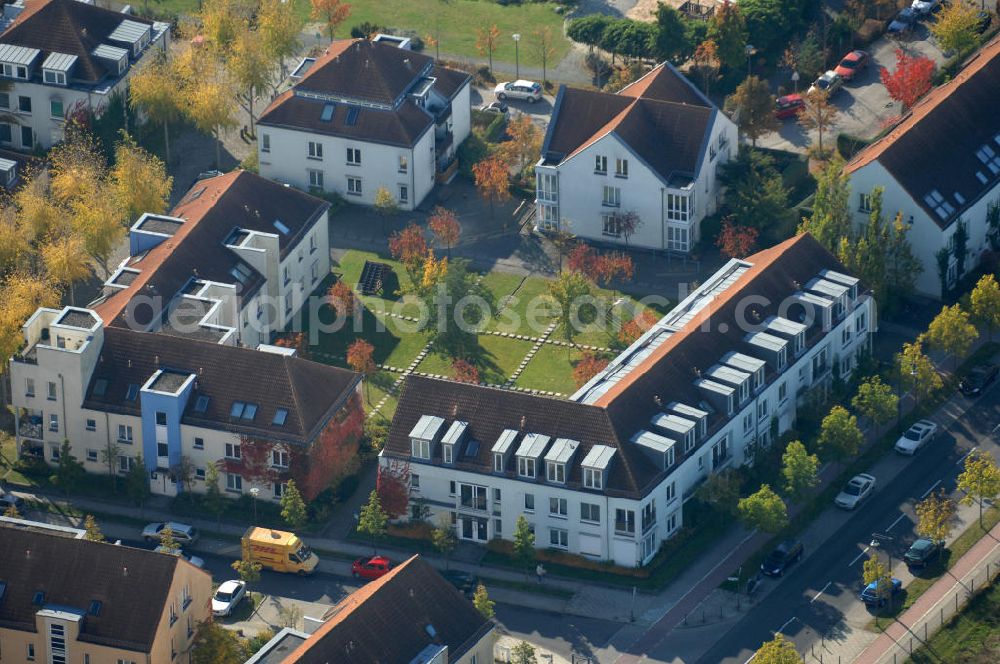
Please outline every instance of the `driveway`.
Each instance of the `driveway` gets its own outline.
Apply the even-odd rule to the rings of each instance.
[[[539,101],[532,103],[526,101],[509,99],[505,100],[512,115],[516,113],[529,115],[542,132],[546,131],[553,110],[555,98],[551,95],[544,95]],[[473,108],[480,108],[496,100],[496,96],[493,89],[474,87],[471,92],[470,102]]]
[[[901,41],[882,37],[867,48],[872,58],[872,64],[832,97],[831,101],[839,110],[835,124],[824,133],[824,146],[833,144],[837,134],[844,133],[867,139],[873,138],[889,123],[901,113],[900,104],[892,100],[880,80],[879,69],[883,67],[894,71],[896,63],[896,49],[901,48],[912,55],[930,58],[939,66],[945,61],[946,57],[933,39],[925,23],[920,23],[909,38]],[[792,120],[786,120],[781,130],[758,139],[758,146],[803,153],[817,138],[817,131],[806,132],[800,124]],[[784,76],[778,83],[791,90],[791,82]],[[807,90],[811,82],[799,81],[799,91]]]

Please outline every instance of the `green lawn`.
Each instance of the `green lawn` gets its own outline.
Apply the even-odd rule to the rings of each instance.
[[[518,387],[555,392],[567,395],[572,394],[577,387],[572,374],[574,366],[580,359],[583,353],[579,350],[545,343],[539,350],[526,367],[515,383]]]
[[[954,618],[932,637],[926,646],[918,650],[906,661],[918,664],[928,664],[940,662],[957,663],[1000,662],[1000,586],[994,585],[987,591],[977,596]]]
[[[493,272],[484,277],[483,284],[494,294],[497,307],[501,307],[498,315],[489,322],[486,329],[494,331],[538,337],[542,336],[553,317],[552,305],[548,298],[550,280],[542,277],[529,277],[522,283],[522,276],[505,273]],[[516,295],[508,299],[516,290]]]
[[[541,66],[541,60],[536,54],[532,44],[534,31],[544,27],[550,28],[553,36],[554,55],[547,61],[551,70],[569,50],[570,43],[563,35],[563,17],[555,12],[556,5],[551,3],[528,3],[503,6],[490,0],[350,0],[351,14],[335,33],[336,38],[347,38],[351,27],[366,22],[388,27],[394,31],[411,31],[422,37],[441,34],[440,50],[442,54],[478,58],[482,57],[476,48],[476,27],[495,25],[501,33],[493,55],[495,60],[514,63],[515,59],[515,46],[511,34],[523,33],[519,51],[519,60],[522,65]],[[155,5],[156,12],[164,14],[197,12],[201,0],[163,0]],[[305,0],[297,0],[296,9],[305,20],[310,21],[311,3]],[[432,56],[435,49],[427,47],[424,52]],[[311,46],[316,41],[310,36],[305,42]],[[137,11],[143,14],[144,6]],[[325,34],[320,38],[326,42]]]
[[[480,371],[480,381],[495,385],[504,383],[515,370],[531,348],[533,343],[527,341],[500,337],[493,335],[479,335],[480,354],[473,361]],[[447,376],[453,376],[452,358],[430,352],[417,367],[417,371]]]

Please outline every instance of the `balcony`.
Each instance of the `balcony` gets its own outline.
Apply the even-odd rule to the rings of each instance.
[[[23,438],[28,438],[38,440],[43,440],[43,429],[42,416],[26,416],[19,421],[18,434]]]
[[[16,362],[27,364],[38,365],[37,350],[37,346],[33,346],[23,352],[15,353],[12,359]]]
[[[436,153],[439,159],[448,153],[449,148],[452,146],[454,139],[454,134],[450,130],[435,136],[435,145]]]

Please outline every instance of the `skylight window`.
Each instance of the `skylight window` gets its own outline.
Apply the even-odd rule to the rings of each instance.
[[[934,210],[937,215],[943,220],[946,219],[955,212],[954,206],[944,199],[944,198],[938,190],[933,190],[923,198],[926,204]]]
[[[345,122],[345,125],[349,126],[353,126],[356,124],[360,111],[360,109],[356,107],[349,108]]]
[[[257,404],[251,403],[246,403],[242,415],[243,419],[252,421],[255,417],[258,408]]]
[[[987,184],[988,183],[988,179],[982,171],[976,171],[976,176],[979,181],[983,184]]]
[[[273,223],[274,227],[278,230],[284,235],[289,235],[290,230],[281,220],[277,219]]]
[[[100,377],[95,383],[93,392],[95,396],[103,397],[106,393],[108,385],[108,380]]]
[[[245,407],[245,403],[241,401],[234,401],[231,408],[230,416],[233,418],[238,418],[242,417]]]
[[[139,388],[138,384],[129,384],[127,388],[126,397],[126,401],[135,401],[138,394]]]
[[[205,191],[208,187],[201,187],[190,194],[187,198],[185,202],[191,202],[198,199]]]
[[[976,152],[976,156],[983,164],[987,166],[994,176],[1000,173],[1000,157],[992,147],[987,143],[982,145]],[[997,141],[999,146],[1000,141]]]
[[[238,263],[230,270],[230,274],[241,283],[245,283],[251,274],[249,267],[242,263]]]
[[[103,605],[100,600],[92,600],[89,606],[88,613],[93,616],[99,617]]]
[[[4,581],[0,581],[0,600],[1,602],[5,594],[7,583]]]
[[[325,105],[321,114],[321,121],[326,122],[331,122],[335,108],[335,104],[329,103]]]
[[[33,598],[32,603],[39,606],[43,605],[45,600],[45,591],[35,591]]]
[[[195,412],[206,413],[210,398],[206,395],[199,395],[196,400],[194,408]]]
[[[272,422],[273,425],[279,426],[283,426],[287,420],[288,410],[283,408],[278,408],[275,412]]]

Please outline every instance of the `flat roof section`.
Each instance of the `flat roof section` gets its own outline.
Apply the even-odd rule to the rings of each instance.
[[[182,387],[192,374],[172,371],[161,370],[159,374],[154,378],[148,386],[149,389],[175,394]]]
[[[59,318],[56,322],[58,325],[78,328],[84,330],[89,330],[95,326],[99,321],[91,312],[82,310],[72,309],[67,309]]]
[[[177,232],[184,223],[182,219],[158,215],[144,214],[136,224],[136,229],[148,232],[157,233],[172,236]]]

